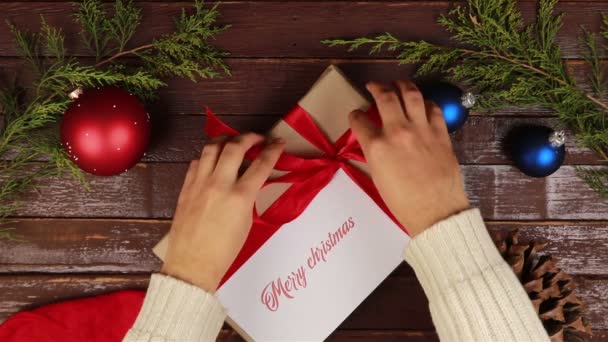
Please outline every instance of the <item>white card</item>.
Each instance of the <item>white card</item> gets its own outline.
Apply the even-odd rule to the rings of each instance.
[[[319,192],[307,208],[296,220],[284,225],[217,291],[216,295],[225,308],[229,317],[239,328],[256,341],[321,341],[330,335],[340,324],[403,260],[402,255],[409,238],[373,201],[370,197],[351,180],[343,171],[339,170],[329,184]]]

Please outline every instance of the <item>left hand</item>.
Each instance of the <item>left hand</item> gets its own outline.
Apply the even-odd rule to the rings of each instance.
[[[258,192],[270,175],[284,147],[283,140],[274,140],[268,145],[257,159],[253,161],[246,171],[239,178],[239,169],[244,159],[245,154],[251,147],[264,141],[264,137],[253,133],[248,133],[228,139],[227,137],[216,139],[204,147],[200,160],[191,161],[179,198],[169,237],[169,245],[161,273],[180,279],[210,292],[215,291],[221,279],[238,254],[245,241],[252,223],[252,214],[256,196]]]

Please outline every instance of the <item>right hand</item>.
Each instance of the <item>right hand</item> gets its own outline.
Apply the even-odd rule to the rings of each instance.
[[[435,223],[468,208],[469,202],[464,191],[464,186],[458,163],[453,151],[446,125],[439,107],[431,102],[425,102],[415,84],[409,81],[397,81],[394,86],[371,82],[367,86],[375,101],[382,121],[382,128],[377,127],[368,118],[366,113],[359,111],[351,112],[351,127],[358,139],[368,163],[373,181],[384,201],[400,223],[406,227],[413,237]]]

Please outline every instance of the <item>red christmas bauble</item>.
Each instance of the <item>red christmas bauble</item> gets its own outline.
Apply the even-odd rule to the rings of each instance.
[[[101,176],[107,176],[116,175],[126,171],[135,165],[141,158],[147,149],[150,138],[150,129],[149,116],[144,106],[137,97],[121,89],[113,87],[87,89],[77,97],[64,114],[61,126],[61,139],[63,147],[74,163],[84,171]]]

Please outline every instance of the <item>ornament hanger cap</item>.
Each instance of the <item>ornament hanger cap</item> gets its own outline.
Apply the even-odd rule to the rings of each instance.
[[[474,94],[470,92],[465,92],[461,97],[461,103],[465,108],[469,109],[473,107],[475,105],[476,101],[476,97]]]
[[[565,132],[562,130],[558,130],[560,131],[555,131],[550,135],[549,140],[549,141],[553,147],[559,147],[565,144],[565,140],[566,140],[565,136]]]
[[[73,100],[78,98],[79,96],[83,94],[83,89],[79,87],[68,94],[68,97]]]

